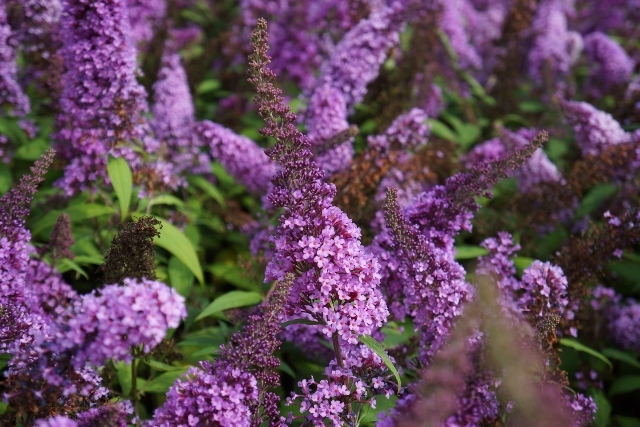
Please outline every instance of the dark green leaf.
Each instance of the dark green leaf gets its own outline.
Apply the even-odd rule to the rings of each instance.
[[[576,211],[575,217],[579,219],[586,215],[591,213],[597,209],[603,202],[617,191],[617,187],[611,183],[601,183],[593,187],[584,197],[580,205]]]
[[[106,215],[111,215],[115,213],[113,207],[94,204],[79,204],[77,205],[71,206],[64,210],[56,210],[48,212],[47,214],[35,223],[31,228],[34,235],[54,226],[60,214],[65,212],[69,214],[72,224],[96,217]]]
[[[607,364],[611,370],[613,370],[613,366],[610,360],[602,354],[591,348],[575,340],[567,338],[560,338],[559,342],[563,345],[588,354],[593,356],[601,360]]]
[[[431,125],[431,132],[434,136],[451,141],[456,141],[456,136],[454,132],[448,126],[441,122],[437,120],[430,119],[426,122]]]
[[[64,273],[68,271],[74,271],[78,274],[83,276],[88,281],[89,277],[85,270],[73,260],[67,258],[63,258],[58,261],[57,265],[57,269],[60,273]]]
[[[10,169],[8,165],[4,163],[0,163],[0,197],[6,193],[11,187],[12,179],[12,174]]]
[[[35,139],[21,145],[16,151],[14,155],[14,158],[27,161],[34,161],[38,159],[46,150],[50,148],[50,144],[46,140],[42,139]]]
[[[193,284],[194,276],[190,269],[176,257],[172,256],[168,264],[168,274],[171,286],[182,296],[187,297],[190,293],[191,288]]]
[[[223,280],[241,288],[253,291],[256,291],[260,289],[260,284],[254,280],[246,276],[246,271],[236,265],[230,265],[223,263],[217,263],[208,267],[207,270],[211,272],[215,277]]]
[[[182,370],[171,371],[163,373],[152,379],[148,381],[140,387],[140,392],[151,393],[158,393],[165,394],[178,378],[182,376],[186,371],[185,369],[180,369]]]
[[[255,292],[235,291],[231,291],[217,298],[211,303],[196,317],[196,321],[213,314],[221,312],[225,310],[253,305],[254,305],[262,301],[262,294]]]
[[[189,182],[196,187],[202,190],[213,199],[224,209],[226,208],[226,204],[224,198],[224,196],[217,187],[212,184],[202,176],[193,176],[189,178]]]
[[[640,389],[640,375],[626,375],[618,378],[613,382],[609,389],[609,396],[626,393]]]
[[[637,368],[640,368],[640,361],[637,360],[637,358],[626,352],[613,348],[604,348],[602,352],[604,355],[611,359],[617,360],[628,364]]]
[[[598,427],[605,427],[609,425],[609,421],[611,412],[611,405],[601,389],[591,389],[590,393],[594,399],[597,406],[597,410],[595,418],[595,425]]]
[[[159,371],[178,371],[176,370],[184,371],[184,367],[178,367],[159,362],[155,360],[144,360],[144,364],[145,363],[152,368]]]
[[[640,419],[635,417],[619,416],[619,415],[613,417],[614,421],[615,421],[617,426],[622,427],[640,427]]]
[[[398,388],[399,392],[401,388],[401,381],[400,376],[397,370],[388,356],[385,351],[381,344],[376,341],[373,337],[366,335],[359,335],[358,340],[364,344],[376,353],[383,361],[387,367],[393,374],[397,382]]]

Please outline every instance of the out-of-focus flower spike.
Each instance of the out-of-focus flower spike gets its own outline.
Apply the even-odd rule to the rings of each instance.
[[[620,92],[630,82],[635,64],[635,63],[620,45],[603,33],[599,32],[595,32],[585,36],[585,52],[591,64],[591,72],[588,83],[588,89],[592,96],[599,97],[611,92],[616,91]]]
[[[264,195],[269,187],[269,181],[276,171],[276,166],[266,155],[264,149],[248,138],[244,136],[237,134],[221,125],[205,120],[197,124],[195,132],[203,145],[208,146],[213,160],[220,162],[225,168],[228,173],[240,183],[246,186],[249,191]]]
[[[69,195],[86,189],[97,181],[106,179],[106,163],[109,152],[133,161],[136,157],[130,147],[134,140],[143,138],[143,115],[147,110],[145,89],[136,81],[137,68],[135,51],[127,32],[128,16],[124,0],[65,0],[62,21],[63,42],[62,55],[68,67],[63,77],[64,86],[60,103],[60,113],[57,118],[57,132],[54,137],[61,156],[71,163],[66,166],[64,176],[57,184]]]
[[[593,155],[597,155],[603,151],[608,146],[625,143],[631,141],[631,134],[625,132],[617,121],[609,114],[599,110],[586,102],[562,101],[561,105],[566,119],[569,124],[574,130],[576,142],[582,151],[583,156]]]
[[[30,112],[30,106],[28,98],[18,83],[17,72],[17,52],[16,54],[17,44],[7,19],[6,2],[0,3],[0,107],[4,113],[16,117],[22,117]]]

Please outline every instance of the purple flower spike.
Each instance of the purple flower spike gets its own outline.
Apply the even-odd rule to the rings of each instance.
[[[354,153],[352,144],[353,137],[337,146],[324,149],[323,145],[342,132],[346,131],[349,127],[347,110],[345,101],[341,91],[328,84],[324,84],[317,88],[312,94],[306,114],[308,118],[306,121],[308,136],[312,142],[318,155],[315,162],[329,175],[339,170],[346,168],[350,163]]]
[[[265,280],[282,280],[291,273],[295,278],[286,310],[295,317],[305,317],[317,321],[323,334],[332,340],[336,358],[326,370],[327,380],[301,382],[302,395],[292,395],[291,401],[301,398],[301,410],[314,425],[319,425],[328,419],[337,427],[350,416],[350,402],[366,400],[373,389],[383,392],[391,389],[383,377],[387,372],[381,359],[358,341],[358,335],[370,335],[383,325],[389,313],[379,288],[378,260],[364,251],[360,241],[360,231],[342,211],[332,205],[336,187],[322,181],[323,173],[312,160],[311,141],[295,127],[296,117],[284,102],[281,91],[272,84],[275,76],[267,66],[270,60],[266,54],[268,46],[266,21],[260,20],[252,38],[253,53],[250,58],[250,82],[256,85],[259,114],[266,121],[261,133],[276,139],[276,145],[266,152],[270,158],[282,166],[272,180],[273,187],[268,197],[273,206],[285,208],[277,233],[272,239],[276,251],[268,265],[265,274]],[[376,383],[363,379],[379,377]],[[317,400],[324,394],[324,400]]]
[[[163,18],[165,17],[167,9],[167,0],[125,0],[131,27],[130,35],[132,45],[136,47],[150,42],[154,35],[155,30],[159,27]]]
[[[246,403],[258,399],[257,379],[249,373],[230,367],[214,370],[211,364],[206,361],[201,363],[200,368],[190,368],[186,375],[176,381],[167,394],[167,400],[165,405],[155,413],[153,420],[145,424],[146,427],[163,427],[209,425],[213,427],[251,427],[251,413]]]
[[[173,289],[160,282],[147,280],[124,279],[125,286],[109,285],[94,293],[82,296],[66,314],[67,319],[52,326],[51,338],[42,337],[38,350],[42,355],[40,359],[40,367],[44,377],[52,385],[66,385],[65,371],[70,367],[79,371],[86,363],[101,366],[109,359],[128,362],[132,360],[132,348],[142,346],[143,351],[147,353],[161,342],[169,328],[176,328],[182,319],[187,316],[183,298]],[[68,393],[77,392],[72,383],[67,386]]]
[[[363,20],[347,33],[334,50],[328,62],[321,69],[320,81],[328,84],[342,92],[348,112],[352,111],[354,106],[364,99],[367,85],[377,77],[379,68],[387,57],[387,51],[393,46],[399,44],[399,32],[403,23],[404,6],[395,1],[391,6],[382,8],[373,12],[369,18]]]
[[[225,167],[226,171],[240,183],[246,186],[249,191],[259,193],[265,193],[269,185],[269,181],[275,172],[276,167],[265,154],[264,150],[253,141],[218,124],[208,121],[201,121],[197,125],[196,131],[203,144],[208,145],[213,159],[219,162]]]
[[[67,417],[58,415],[44,420],[37,420],[34,427],[79,427],[77,422]]]
[[[106,179],[106,155],[119,146],[121,156],[133,157],[128,146],[135,139],[141,139],[143,116],[147,109],[144,88],[136,82],[137,70],[135,52],[127,33],[128,14],[123,0],[65,0],[62,24],[64,37],[62,55],[68,67],[63,77],[64,86],[60,103],[61,112],[57,118],[58,133],[54,136],[61,155],[71,163],[66,167],[64,176],[58,183],[69,195],[86,189],[97,180]]]
[[[573,129],[575,133],[575,139],[584,156],[592,155],[596,155],[609,146],[629,142],[632,136],[624,131],[618,122],[609,114],[598,110],[590,104],[583,102],[563,101],[562,106],[566,120]]]
[[[194,134],[196,122],[193,101],[189,88],[186,74],[179,54],[177,50],[177,42],[169,40],[166,45],[162,60],[162,66],[153,87],[154,101],[152,110],[153,116],[151,126],[160,145],[154,152],[158,153],[158,168],[166,167],[174,175],[180,175],[187,171],[195,173],[209,173],[209,164],[208,157],[200,152],[201,140]]]
[[[635,64],[620,45],[604,34],[600,32],[594,32],[585,37],[585,51],[589,60],[592,64],[592,70],[589,80],[589,89],[593,96],[598,97],[602,96],[614,90],[623,88],[630,82]]]
[[[442,30],[448,37],[452,47],[458,56],[459,65],[465,69],[471,68],[480,69],[482,66],[482,60],[479,54],[470,43],[464,24],[464,16],[465,0],[448,0],[442,2],[443,9],[439,24]]]
[[[610,321],[609,326],[609,330],[612,334],[613,340],[623,348],[635,351],[640,351],[640,303],[633,299],[629,299],[623,304],[614,304],[610,310],[609,315]]]
[[[16,46],[15,40],[12,36],[12,32],[7,19],[6,2],[0,3],[0,105],[1,111],[8,110],[10,114],[15,117],[22,117],[30,112],[29,100],[18,83],[17,79]]]
[[[583,45],[583,40],[579,33],[568,30],[567,16],[569,7],[561,0],[544,0],[539,4],[532,26],[535,35],[535,39],[528,56],[529,68],[529,74],[539,85],[547,78],[552,79],[559,84],[569,72],[572,65],[576,62]]]
[[[521,308],[521,310],[536,320],[543,320],[546,316],[553,315],[564,317],[566,308],[569,302],[567,290],[568,284],[567,280],[561,268],[550,263],[536,260],[530,266],[526,268],[523,274],[520,288],[524,291],[521,295],[518,302]]]

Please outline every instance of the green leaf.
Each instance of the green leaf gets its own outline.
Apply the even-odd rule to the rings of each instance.
[[[176,226],[161,218],[155,217],[162,225],[159,238],[155,238],[154,243],[160,247],[165,249],[180,260],[191,271],[202,285],[204,281],[203,271],[194,247],[190,240]],[[142,215],[136,215],[137,218]]]
[[[131,376],[131,364],[127,364],[122,361],[115,364],[117,375],[122,392],[124,396],[129,396],[131,392],[132,383]]]
[[[13,357],[11,354],[5,353],[0,353],[0,370],[4,369],[8,364],[8,363],[12,358]]]
[[[132,178],[132,171],[127,161],[123,158],[118,158],[110,157],[107,164],[108,175],[119,201],[121,221],[123,221],[127,217],[130,204],[133,183]]]
[[[296,377],[295,373],[291,367],[286,363],[284,361],[280,361],[279,369],[284,372],[288,374],[290,376],[295,379]]]
[[[515,257],[513,261],[517,272],[520,274],[527,268],[535,261],[535,259],[526,257]]]
[[[538,113],[542,112],[546,110],[546,106],[543,102],[537,101],[524,101],[519,104],[519,108],[521,112],[528,113]]]
[[[610,360],[602,354],[591,348],[575,340],[567,338],[560,338],[559,342],[563,345],[588,354],[593,356],[601,360],[607,364],[611,370],[613,370],[613,366]]]
[[[295,319],[291,320],[281,323],[281,328],[285,328],[287,326],[294,324],[315,325],[324,325],[321,323],[313,320],[302,318],[298,318],[300,319]]]
[[[440,121],[436,120],[428,119],[427,122],[431,127],[431,133],[435,136],[444,139],[452,141],[456,141],[456,134],[446,125]]]
[[[364,344],[376,353],[383,361],[388,368],[392,373],[397,381],[398,387],[398,393],[401,389],[401,381],[400,376],[397,370],[388,356],[385,351],[381,344],[376,341],[373,337],[366,335],[359,335],[358,340]]]
[[[590,393],[594,399],[597,406],[597,411],[595,417],[595,422],[594,422],[597,427],[605,427],[609,425],[609,421],[611,412],[611,405],[605,395],[603,391],[599,389],[590,389]]]
[[[254,305],[262,301],[262,295],[257,292],[231,291],[217,298],[212,302],[196,317],[196,321],[213,314],[222,312],[229,309]]]
[[[190,357],[197,358],[199,358],[203,356],[206,356],[219,353],[220,351],[220,346],[207,346],[190,354]]]
[[[214,79],[210,79],[204,81],[198,86],[197,91],[198,94],[202,94],[217,90],[221,87],[221,85],[220,81]]]
[[[34,161],[38,159],[46,150],[50,148],[50,144],[46,140],[38,138],[25,143],[18,148],[14,154],[14,158],[27,161]]]
[[[104,258],[100,256],[80,255],[78,255],[74,257],[73,261],[79,264],[87,264],[100,265],[104,264]]]
[[[484,255],[488,254],[488,250],[479,246],[463,245],[455,247],[455,260],[462,259],[474,259]]]
[[[217,263],[208,267],[207,270],[211,272],[215,277],[230,283],[238,287],[252,291],[256,291],[260,289],[260,284],[250,278],[246,277],[246,271],[236,265],[228,265],[224,263]]]
[[[224,197],[220,190],[203,177],[201,176],[191,176],[189,179],[190,184],[202,190],[213,199],[217,201],[220,206],[224,209],[226,209],[226,205]]]
[[[611,359],[617,360],[628,364],[637,368],[640,368],[640,362],[633,356],[626,352],[613,348],[604,348],[602,352],[604,355]]]
[[[640,389],[640,375],[626,375],[618,378],[613,382],[609,389],[609,396],[626,393]]]
[[[8,407],[8,403],[1,401],[0,402],[0,415],[4,415],[5,414]]]
[[[11,187],[12,180],[12,176],[11,171],[8,165],[4,163],[0,163],[0,196],[4,195]]]
[[[194,276],[190,269],[181,261],[176,256],[172,256],[168,264],[168,274],[171,286],[182,296],[187,297],[190,293],[193,282]]]
[[[54,226],[60,215],[65,212],[69,214],[72,224],[96,217],[106,215],[111,215],[115,213],[113,207],[94,204],[78,204],[63,210],[56,210],[48,212],[45,216],[38,220],[31,228],[33,234],[35,235],[49,228]]]
[[[376,408],[371,408],[371,406],[367,404],[363,405],[361,411],[360,423],[366,423],[364,422],[372,423],[376,422],[380,413],[387,411],[395,407],[398,397],[392,394],[388,399],[382,394],[375,396],[376,402]]]
[[[612,417],[616,423],[619,427],[640,427],[640,419],[635,417],[619,416],[620,415]]]
[[[89,277],[85,270],[73,260],[67,258],[63,258],[58,261],[57,265],[57,269],[60,273],[64,273],[68,271],[74,271],[78,274],[83,276],[88,281]]]
[[[180,209],[184,210],[186,207],[184,201],[172,195],[166,194],[161,194],[149,200],[148,206],[158,205],[160,204],[176,206],[179,210]]]
[[[175,371],[180,370],[184,371],[184,367],[178,367],[159,362],[155,360],[143,360],[145,361],[143,362],[152,368],[159,371]]]
[[[152,379],[146,382],[140,389],[141,392],[150,393],[158,393],[165,394],[169,389],[176,381],[180,377],[186,372],[186,369],[180,369],[182,370],[171,371],[163,373]]]
[[[579,219],[586,215],[591,213],[597,209],[603,202],[617,191],[617,187],[612,183],[601,183],[593,187],[584,197],[580,205],[576,211],[575,217]]]

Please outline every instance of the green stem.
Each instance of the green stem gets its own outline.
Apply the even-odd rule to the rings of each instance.
[[[131,364],[131,383],[132,381],[131,387],[130,398],[132,405],[134,409],[134,414],[137,418],[137,381],[136,362],[136,358],[134,357]]]

